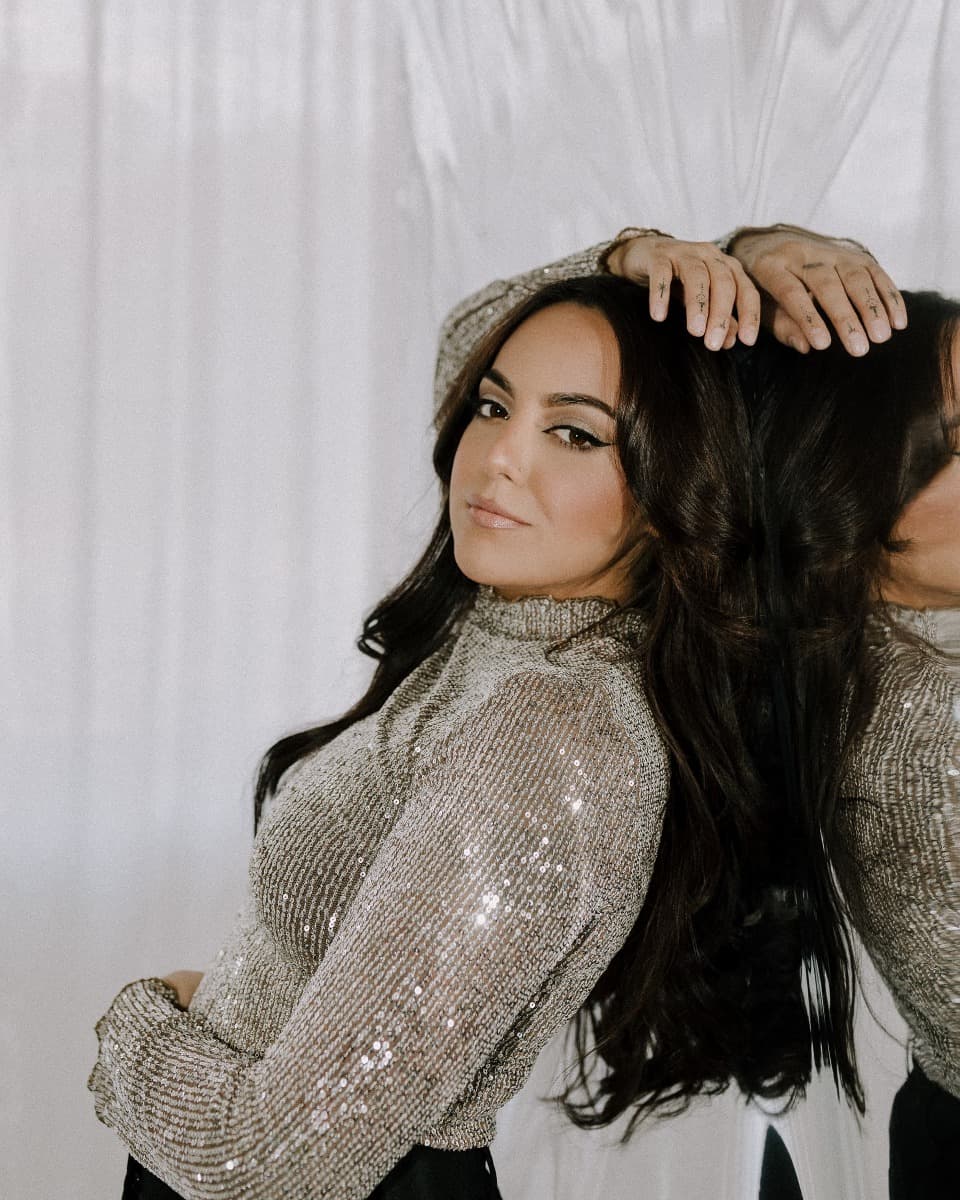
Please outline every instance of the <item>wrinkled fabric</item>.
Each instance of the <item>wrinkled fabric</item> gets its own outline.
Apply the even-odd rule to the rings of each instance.
[[[241,898],[250,841],[249,783],[259,752],[285,731],[342,711],[362,690],[367,665],[354,650],[360,617],[414,559],[435,516],[427,435],[437,330],[445,312],[471,290],[607,238],[629,221],[705,238],[743,222],[786,220],[862,238],[902,285],[960,290],[960,123],[953,116],[960,8],[943,0],[590,0],[314,3],[310,0],[4,1],[0,6],[0,488],[0,679],[5,812],[0,854],[6,960],[0,1022],[6,1103],[0,1107],[4,1189],[17,1196],[54,1196],[69,1162],[78,1199],[99,1200],[123,1172],[118,1144],[95,1127],[82,1085],[92,1051],[91,1025],[123,978],[207,962]],[[639,1173],[655,1199],[734,1200],[755,1192],[766,1120],[728,1095],[674,1123],[651,1125],[626,1153],[561,1123],[536,1099],[539,1077],[500,1122],[502,1179],[536,1200],[633,1200]],[[867,1028],[868,1094],[876,1095],[860,1134],[826,1082],[785,1128],[806,1194],[876,1199],[886,1158],[885,1112],[906,1071],[899,1019],[881,991],[874,1002],[887,1029]]]

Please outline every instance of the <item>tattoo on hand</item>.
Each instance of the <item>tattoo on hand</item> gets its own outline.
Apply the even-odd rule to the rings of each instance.
[[[702,314],[705,308],[707,299],[705,293],[702,291],[698,294],[697,299],[699,306],[700,311]]]
[[[900,303],[900,298],[898,293],[894,290],[890,290],[889,295],[894,301],[895,305],[899,307]]]
[[[868,306],[873,314],[874,318],[879,318],[879,309],[876,301],[872,301],[874,302],[870,302]]]
[[[815,261],[817,262],[803,263],[801,270],[815,269],[825,266],[825,263],[821,261]]]
[[[665,293],[666,287],[665,281],[661,280],[658,286],[658,290],[660,298],[662,299]]]

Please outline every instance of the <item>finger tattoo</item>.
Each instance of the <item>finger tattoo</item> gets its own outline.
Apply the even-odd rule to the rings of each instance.
[[[701,314],[704,310],[706,305],[707,299],[705,292],[701,288],[701,290],[696,298],[698,302]]]
[[[803,263],[801,270],[815,269],[825,266],[825,263],[821,261],[815,261],[817,262]]]
[[[893,300],[896,306],[899,306],[901,302],[899,294],[894,290],[890,290],[888,294]]]
[[[664,280],[660,280],[658,287],[659,297],[662,299],[665,293],[666,288],[666,284]]]

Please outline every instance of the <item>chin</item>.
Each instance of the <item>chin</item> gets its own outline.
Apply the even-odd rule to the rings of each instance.
[[[517,573],[504,568],[503,554],[490,554],[458,552],[455,544],[454,557],[458,568],[465,577],[476,584],[491,587],[503,594],[513,596],[527,594],[538,589],[538,585],[532,581],[517,580]]]

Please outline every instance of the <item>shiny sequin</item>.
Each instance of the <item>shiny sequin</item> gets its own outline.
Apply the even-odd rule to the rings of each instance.
[[[929,1077],[960,1097],[960,1014],[953,999],[960,990],[960,943],[956,915],[960,910],[960,736],[956,715],[960,707],[960,610],[916,611],[891,607],[896,623],[875,627],[872,640],[877,673],[876,705],[868,728],[853,749],[842,790],[849,796],[864,798],[841,804],[839,830],[846,852],[841,880],[857,930],[888,986],[910,1030],[914,1057]],[[899,634],[900,624],[930,643],[930,651]]]

